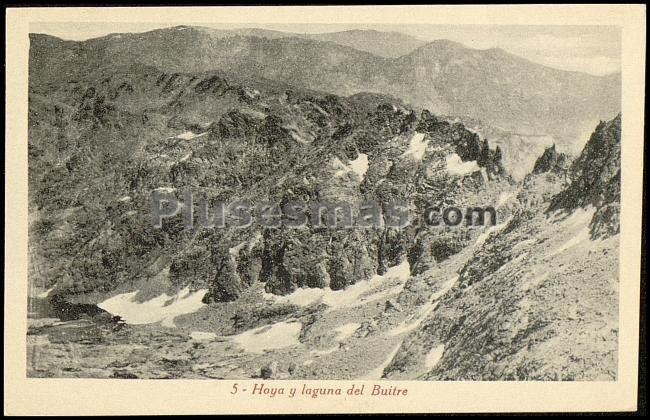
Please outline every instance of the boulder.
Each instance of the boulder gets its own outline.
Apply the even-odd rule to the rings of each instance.
[[[278,362],[276,361],[272,361],[266,365],[261,368],[260,373],[260,377],[264,379],[274,379],[277,377],[278,373]]]

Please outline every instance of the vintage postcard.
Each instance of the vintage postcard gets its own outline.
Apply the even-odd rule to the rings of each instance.
[[[645,38],[645,6],[482,6],[461,7],[432,6],[133,8],[19,8],[7,10],[5,334],[5,414],[130,414],[617,411],[636,411],[638,347]]]

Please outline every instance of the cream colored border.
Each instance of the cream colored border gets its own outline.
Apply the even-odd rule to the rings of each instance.
[[[645,5],[564,5],[560,6],[472,6],[294,7],[151,8],[41,8],[7,9],[6,34],[6,139],[5,291],[5,414],[17,415],[54,414],[194,414],[227,413],[461,412],[528,411],[614,411],[635,410],[637,389],[642,170],[645,52]],[[336,23],[383,24],[400,23],[439,24],[618,25],[622,27],[623,60],[622,223],[621,230],[619,379],[614,382],[399,382],[410,390],[407,398],[323,398],[312,399],[262,398],[229,394],[234,381],[186,380],[160,381],[151,380],[27,379],[25,353],[27,277],[27,95],[28,35],[29,23],[38,22],[175,22],[189,24],[210,21],[226,23]],[[322,386],[345,381],[317,381]],[[303,382],[281,381],[287,386]]]

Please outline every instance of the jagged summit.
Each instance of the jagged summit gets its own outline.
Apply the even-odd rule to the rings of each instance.
[[[570,168],[570,175],[572,182],[569,188],[555,198],[550,209],[564,208],[571,209],[588,205],[602,206],[620,199],[620,168],[621,113],[609,121],[601,121],[596,128],[579,157],[574,161]]]
[[[621,130],[621,113],[609,121],[601,121],[596,128],[579,157],[574,161],[570,168],[571,185],[554,197],[549,207],[549,211],[560,210],[572,211],[581,207],[594,206],[596,210],[591,222],[591,234],[593,238],[602,238],[616,235],[620,229],[620,210],[621,156],[620,152]]]
[[[556,151],[556,145],[554,144],[550,147],[546,148],[542,154],[535,163],[532,173],[534,174],[538,174],[546,172],[563,173],[567,171],[570,163],[570,158],[567,154]]]

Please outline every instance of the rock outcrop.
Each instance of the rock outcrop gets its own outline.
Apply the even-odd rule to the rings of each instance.
[[[554,198],[549,208],[550,211],[561,209],[570,210],[590,205],[596,207],[596,213],[592,221],[592,235],[600,237],[619,233],[621,158],[621,113],[612,120],[600,122],[591,136],[580,156],[574,161],[570,168],[571,184]]]
[[[569,168],[570,160],[569,155],[556,151],[556,145],[554,144],[545,150],[535,163],[532,173],[537,174],[545,173],[549,172],[561,174],[566,173]]]

